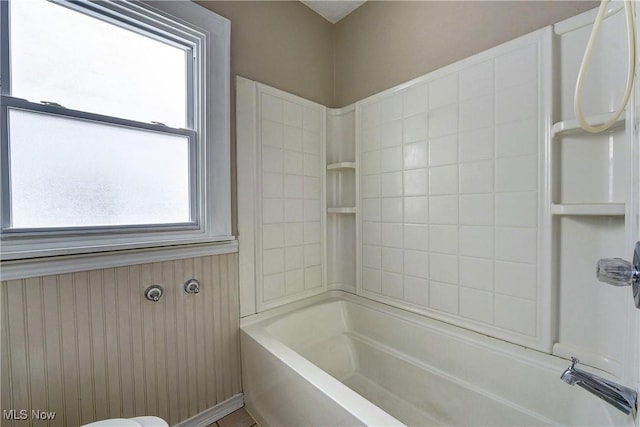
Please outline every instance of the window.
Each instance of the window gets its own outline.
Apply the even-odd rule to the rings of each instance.
[[[230,240],[229,138],[229,21],[189,1],[153,2],[153,7],[137,2],[101,2],[53,0],[0,0],[1,36],[0,44],[2,185],[1,210],[3,260],[74,253]]]

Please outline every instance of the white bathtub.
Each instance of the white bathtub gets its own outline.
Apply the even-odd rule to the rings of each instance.
[[[632,426],[633,420],[583,390],[563,383],[558,377],[568,365],[567,361],[436,321],[343,292],[333,292],[243,319],[241,324],[242,372],[246,406],[262,426],[359,425],[537,426],[541,425]]]

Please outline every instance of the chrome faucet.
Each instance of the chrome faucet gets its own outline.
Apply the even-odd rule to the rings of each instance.
[[[638,393],[632,389],[615,383],[598,376],[574,367],[580,362],[576,357],[571,357],[572,363],[570,367],[565,370],[561,376],[561,380],[570,385],[577,385],[585,389],[618,409],[626,414],[631,414],[634,420],[637,414],[637,403]]]

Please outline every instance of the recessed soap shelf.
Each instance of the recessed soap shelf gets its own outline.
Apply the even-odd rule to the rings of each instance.
[[[587,131],[583,130],[578,120],[576,119],[570,119],[572,120],[561,121],[554,124],[551,128],[551,134],[552,138],[566,134],[584,132],[582,133],[587,133]],[[606,113],[585,117],[589,123],[603,123],[610,118],[611,113]],[[608,131],[609,132],[614,131],[624,126],[625,122],[625,118],[624,114],[619,117]]]
[[[336,214],[355,214],[356,212],[356,208],[354,207],[329,207],[331,208],[327,208],[327,213]]]
[[[330,171],[354,170],[355,170],[356,166],[356,162],[339,162],[337,163],[332,163],[327,165],[327,170]]]
[[[615,216],[625,216],[625,203],[594,203],[592,204],[551,204],[551,215],[572,215]]]
[[[552,183],[552,202],[550,210],[551,215],[560,216],[625,216],[626,210],[624,196],[621,192],[626,178],[624,174],[626,150],[625,127],[625,118],[623,114],[606,133],[594,134],[582,129],[577,119],[572,119],[556,122],[551,129],[551,135],[556,144],[551,151],[550,179]],[[603,123],[611,117],[611,113],[604,113],[586,117],[589,123]]]

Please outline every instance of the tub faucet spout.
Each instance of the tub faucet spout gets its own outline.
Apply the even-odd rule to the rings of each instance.
[[[605,401],[626,414],[631,414],[634,420],[637,414],[637,401],[638,393],[634,390],[574,367],[579,362],[577,358],[571,357],[572,362],[571,366],[566,369],[561,376],[561,380],[571,385],[577,385],[585,389]]]

